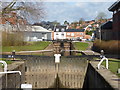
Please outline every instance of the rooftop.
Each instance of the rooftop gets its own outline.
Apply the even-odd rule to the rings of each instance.
[[[109,11],[114,11],[120,8],[120,0],[117,0],[113,5],[108,8]]]
[[[86,30],[84,29],[68,29],[64,32],[84,32]]]
[[[114,22],[111,21],[109,21],[101,25],[101,29],[104,30],[112,29],[112,23]]]

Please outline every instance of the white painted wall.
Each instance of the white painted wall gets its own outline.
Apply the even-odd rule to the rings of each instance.
[[[66,32],[54,32],[54,40],[59,39],[66,39]]]

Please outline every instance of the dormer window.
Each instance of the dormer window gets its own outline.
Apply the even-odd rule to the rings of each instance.
[[[56,31],[58,32],[59,30],[57,27]]]
[[[65,29],[63,28],[61,30],[63,33]]]

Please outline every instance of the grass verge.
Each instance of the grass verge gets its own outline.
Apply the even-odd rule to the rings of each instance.
[[[38,42],[28,42],[28,44],[24,46],[2,46],[2,52],[12,52],[13,50],[18,51],[29,51],[42,50],[46,48],[50,43],[51,45],[51,42],[40,41]]]
[[[118,74],[118,68],[120,68],[120,60],[118,59],[109,59],[109,70],[115,74],[120,77],[120,74]],[[105,66],[105,61],[101,64]]]
[[[74,45],[77,50],[86,50],[88,47],[89,46],[88,43],[80,42],[75,42]]]
[[[89,45],[88,43],[80,42],[75,42],[74,45],[75,49],[78,50],[82,50],[83,51],[87,49]],[[81,56],[83,54],[79,53],[77,53],[75,54]]]
[[[0,58],[0,60],[2,60],[6,62],[8,64],[12,64],[12,61],[8,60],[5,58]],[[2,64],[1,62],[0,64]]]

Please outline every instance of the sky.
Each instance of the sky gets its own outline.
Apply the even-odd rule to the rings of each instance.
[[[84,20],[94,20],[96,16],[97,16],[99,12],[103,12],[105,13],[107,17],[105,18],[111,18],[112,16],[112,12],[109,12],[108,9],[114,2],[44,2],[43,5],[45,13],[44,19],[41,19],[41,21],[53,21],[57,20],[58,22],[62,23],[66,20],[70,22],[78,21],[81,19],[79,18],[84,18]]]

